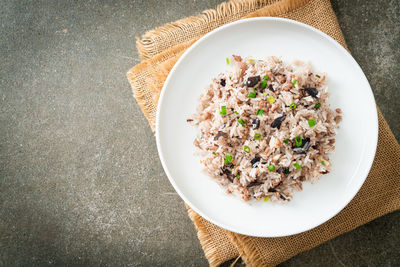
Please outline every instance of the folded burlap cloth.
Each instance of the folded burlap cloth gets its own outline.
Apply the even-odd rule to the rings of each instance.
[[[348,206],[332,219],[320,226],[304,233],[280,238],[256,238],[230,232],[212,224],[201,217],[188,207],[189,216],[193,221],[198,232],[198,236],[210,265],[218,265],[239,255],[248,266],[274,266],[303,251],[307,250],[383,215],[398,209],[400,205],[400,148],[378,107],[379,121],[379,139],[375,159],[371,170],[362,188]],[[292,19],[308,24],[328,34],[346,48],[346,44],[329,0],[245,0],[243,1],[233,1],[219,5],[215,10],[208,10],[197,16],[183,19],[145,33],[142,38],[137,40],[137,46],[142,62],[131,69],[127,75],[133,90],[133,94],[154,131],[157,104],[162,85],[170,70],[177,60],[187,48],[206,33],[224,24],[247,17],[274,16]]]

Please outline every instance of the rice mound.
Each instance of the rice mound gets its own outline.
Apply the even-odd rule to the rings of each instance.
[[[278,201],[289,201],[293,196],[294,189],[300,191],[304,181],[314,182],[331,170],[328,154],[334,151],[336,130],[342,118],[340,109],[332,110],[327,102],[329,95],[326,86],[326,74],[313,72],[309,64],[294,60],[292,65],[283,63],[279,58],[271,57],[264,60],[257,60],[234,55],[226,61],[231,68],[227,72],[219,74],[211,83],[201,97],[195,114],[187,121],[198,127],[198,135],[193,144],[199,148],[199,153],[205,171],[219,183],[226,188],[226,192],[238,194],[246,201],[252,199]]]

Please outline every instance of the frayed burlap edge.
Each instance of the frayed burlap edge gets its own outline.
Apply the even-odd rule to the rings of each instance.
[[[237,20],[261,8],[266,7],[270,8],[268,16],[274,16],[291,11],[311,0],[286,0],[282,1],[278,0],[242,0],[240,1],[230,1],[219,5],[214,9],[205,10],[200,15],[185,18],[172,23],[169,23],[163,26],[147,32],[140,38],[137,37],[136,44],[141,60],[149,59],[157,55],[157,51],[163,51],[180,43],[180,39],[175,37],[182,36],[185,32],[186,41],[197,36],[202,35],[218,27],[223,24]],[[158,42],[155,41],[158,39],[170,40],[169,43],[161,47],[157,46]],[[187,32],[193,33],[188,36]],[[252,16],[259,16],[261,15],[255,14]]]
[[[137,65],[129,70],[126,75],[131,85],[133,95],[142,111],[149,123],[153,131],[155,131],[155,125],[157,105],[160,91],[167,76],[170,70],[186,49],[192,45],[198,39],[195,39],[176,46],[152,58]],[[148,76],[148,79],[156,77],[157,79],[157,83],[145,83],[149,88],[146,87],[135,77],[139,72],[144,73],[143,76]],[[157,65],[156,70],[148,67],[152,65]],[[147,70],[151,69],[151,71]]]
[[[226,236],[228,241],[229,239],[231,245],[230,249],[231,253],[227,255],[221,255],[223,253],[214,247],[215,237],[208,234],[208,231],[206,225],[202,220],[204,221],[204,219],[190,208],[187,204],[185,204],[188,214],[190,218],[196,226],[197,234],[199,240],[204,252],[205,256],[209,262],[210,266],[217,266],[222,263],[233,258],[240,254],[236,246],[236,243],[232,242],[232,240],[229,234],[230,232],[224,229],[221,229]]]

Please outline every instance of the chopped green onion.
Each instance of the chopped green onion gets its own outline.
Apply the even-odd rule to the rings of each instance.
[[[252,93],[251,91],[248,93],[248,97],[253,98],[257,97],[256,96],[256,92],[255,89]]]
[[[267,98],[269,103],[271,104],[275,102],[276,101],[274,97],[271,96]]]
[[[259,111],[258,109],[256,114],[258,115],[262,115],[264,110],[263,109],[259,109]]]
[[[290,109],[294,110],[297,106],[296,103],[293,103],[290,105]]]
[[[316,109],[318,109],[321,105],[321,103],[317,103],[314,107]]]
[[[233,112],[238,115],[239,113],[236,111]]]
[[[224,164],[225,163],[226,164],[232,161],[232,157],[233,159],[232,155],[231,155],[227,153],[225,156]]]
[[[288,141],[290,140],[286,139],[282,141],[287,144],[290,142]]]
[[[312,120],[308,120],[308,123],[310,127],[312,127],[316,125],[316,123],[314,119],[310,119]]]
[[[260,140],[261,138],[261,134],[260,133],[256,133],[254,136],[255,140]]]
[[[231,80],[231,76],[229,76],[230,81]]]
[[[263,94],[263,96],[267,96],[268,95],[265,91]]]
[[[232,165],[231,163],[230,169],[232,170],[234,167],[233,163]]]
[[[299,170],[302,168],[301,165],[296,162],[293,164],[296,169]]]
[[[321,161],[321,163],[324,167],[325,166],[325,162],[323,161]]]
[[[267,80],[262,80],[264,81],[261,81],[260,85],[262,89],[265,89],[267,86],[268,85]]]
[[[238,178],[240,177],[240,172],[238,172],[235,177]]]
[[[227,65],[229,65],[229,58],[227,56],[226,61]]]
[[[269,171],[274,171],[275,170],[275,166],[272,164],[267,167]]]
[[[212,152],[213,155],[216,155],[216,152]]]
[[[226,115],[227,114],[226,110],[226,106],[221,106],[221,110],[220,114],[222,115]]]
[[[297,83],[297,79],[296,79],[295,80],[294,79],[292,83],[295,87]]]
[[[298,135],[295,139],[296,145],[298,147],[300,147],[302,144],[302,138],[299,136]]]
[[[244,150],[246,153],[250,153],[250,147],[246,145],[244,146]]]
[[[269,199],[269,197],[267,196],[265,197],[264,198],[264,202],[267,202]]]
[[[266,74],[264,77],[264,80],[268,80],[269,78]]]
[[[316,74],[318,75],[314,75],[318,78],[320,78],[320,75]]]
[[[241,119],[238,119],[238,121],[244,128],[245,126],[245,121],[244,123],[243,119],[239,118]]]

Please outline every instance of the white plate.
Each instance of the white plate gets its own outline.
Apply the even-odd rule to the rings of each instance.
[[[378,133],[378,124],[376,106],[370,86],[360,67],[347,51],[334,40],[322,32],[304,24],[291,20],[276,18],[255,18],[238,21],[219,28],[206,35],[189,48],[173,68],[164,85],[158,105],[156,124],[156,136],[158,150],[163,167],[174,188],[188,205],[204,218],[221,227],[237,233],[262,237],[275,237],[296,234],[313,228],[325,222],[337,214],[351,201],[362,185],[372,164],[376,149]],[[303,191],[295,193],[293,200],[286,204],[259,201],[248,203],[234,196],[225,194],[225,190],[203,172],[198,157],[194,155],[195,149],[193,141],[196,136],[196,129],[185,122],[195,111],[199,97],[214,76],[227,69],[225,58],[233,54],[261,59],[273,55],[282,57],[286,63],[295,58],[311,62],[313,69],[328,73],[328,89],[331,94],[329,101],[333,108],[340,107],[343,112],[343,120],[336,138],[336,151],[330,156],[333,167],[332,172],[324,176],[315,184],[304,183]]]

